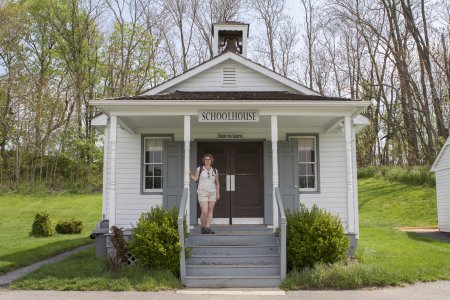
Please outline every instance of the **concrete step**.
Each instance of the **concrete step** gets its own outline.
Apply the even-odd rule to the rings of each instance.
[[[186,265],[186,274],[189,276],[280,276],[280,265]]]
[[[270,254],[262,254],[258,255],[253,254],[249,255],[192,255],[186,259],[186,266],[193,265],[271,265],[280,264],[280,257],[278,254],[274,255]]]
[[[203,234],[195,235],[197,234],[193,234],[188,236],[186,240],[186,245],[189,246],[211,245],[230,246],[240,246],[263,245],[278,245],[277,238],[272,234],[257,235],[249,234],[241,235]]]
[[[191,254],[194,255],[240,255],[263,254],[274,254],[272,255],[278,254],[278,246],[274,245],[257,245],[247,246],[237,245],[233,246],[213,245],[193,245]]]
[[[204,288],[213,287],[217,288],[234,287],[276,287],[280,285],[281,281],[280,276],[187,276],[185,282],[185,287],[206,287]]]

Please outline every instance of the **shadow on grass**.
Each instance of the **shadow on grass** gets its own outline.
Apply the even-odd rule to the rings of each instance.
[[[75,239],[57,241],[50,243],[25,250],[12,253],[0,256],[0,261],[8,264],[8,265],[0,267],[0,274],[2,274],[39,261],[59,254],[82,245],[88,244],[92,242],[88,236],[82,236]]]
[[[450,233],[440,232],[436,231],[434,232],[407,232],[407,236],[412,239],[415,240],[425,242],[433,242],[438,241],[450,244]]]
[[[169,270],[150,270],[138,265],[123,268],[120,274],[115,275],[108,270],[107,258],[95,258],[95,249],[90,249],[75,254],[64,260],[53,264],[48,264],[16,281],[9,287],[12,289],[17,289],[60,290],[103,290],[124,291],[129,290],[148,291],[167,290],[180,288],[181,284],[178,278],[173,275]]]

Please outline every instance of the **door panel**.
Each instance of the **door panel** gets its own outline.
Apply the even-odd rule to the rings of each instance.
[[[264,218],[263,167],[263,144],[251,142],[236,143],[220,142],[198,143],[198,161],[200,165],[203,153],[210,153],[214,155],[214,165],[219,171],[220,192],[221,196],[214,209],[214,218],[229,218],[230,225],[233,218]],[[227,175],[232,183],[234,175],[234,190],[227,191],[226,187]],[[200,213],[199,206],[198,213]]]
[[[232,157],[234,168],[236,191],[231,193],[231,218],[242,218],[263,217],[264,213],[263,200],[263,166],[262,143],[236,143],[231,146]]]
[[[220,195],[220,199],[216,203],[214,210],[214,218],[229,218],[230,213],[230,202],[229,198],[230,196],[226,191],[226,171],[230,163],[229,158],[230,156],[228,147],[224,144],[218,143],[198,143],[198,166],[202,165],[202,160],[203,154],[208,153],[214,155],[214,162],[213,167],[217,169],[219,173]],[[200,209],[197,201],[198,211],[198,216],[200,216]]]

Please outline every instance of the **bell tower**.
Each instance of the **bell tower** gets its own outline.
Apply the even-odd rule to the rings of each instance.
[[[213,55],[214,57],[225,52],[231,52],[247,56],[247,41],[249,30],[249,24],[245,23],[237,22],[223,22],[219,23],[215,23],[212,25],[213,43]]]

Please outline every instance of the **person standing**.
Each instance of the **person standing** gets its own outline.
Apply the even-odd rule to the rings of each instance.
[[[192,179],[197,182],[197,189],[198,199],[201,210],[201,214],[200,218],[201,222],[201,234],[214,234],[215,232],[210,228],[212,220],[214,207],[216,202],[220,197],[219,175],[218,170],[212,167],[214,159],[212,154],[203,154],[203,165],[197,168],[195,176],[189,170],[189,174]]]

